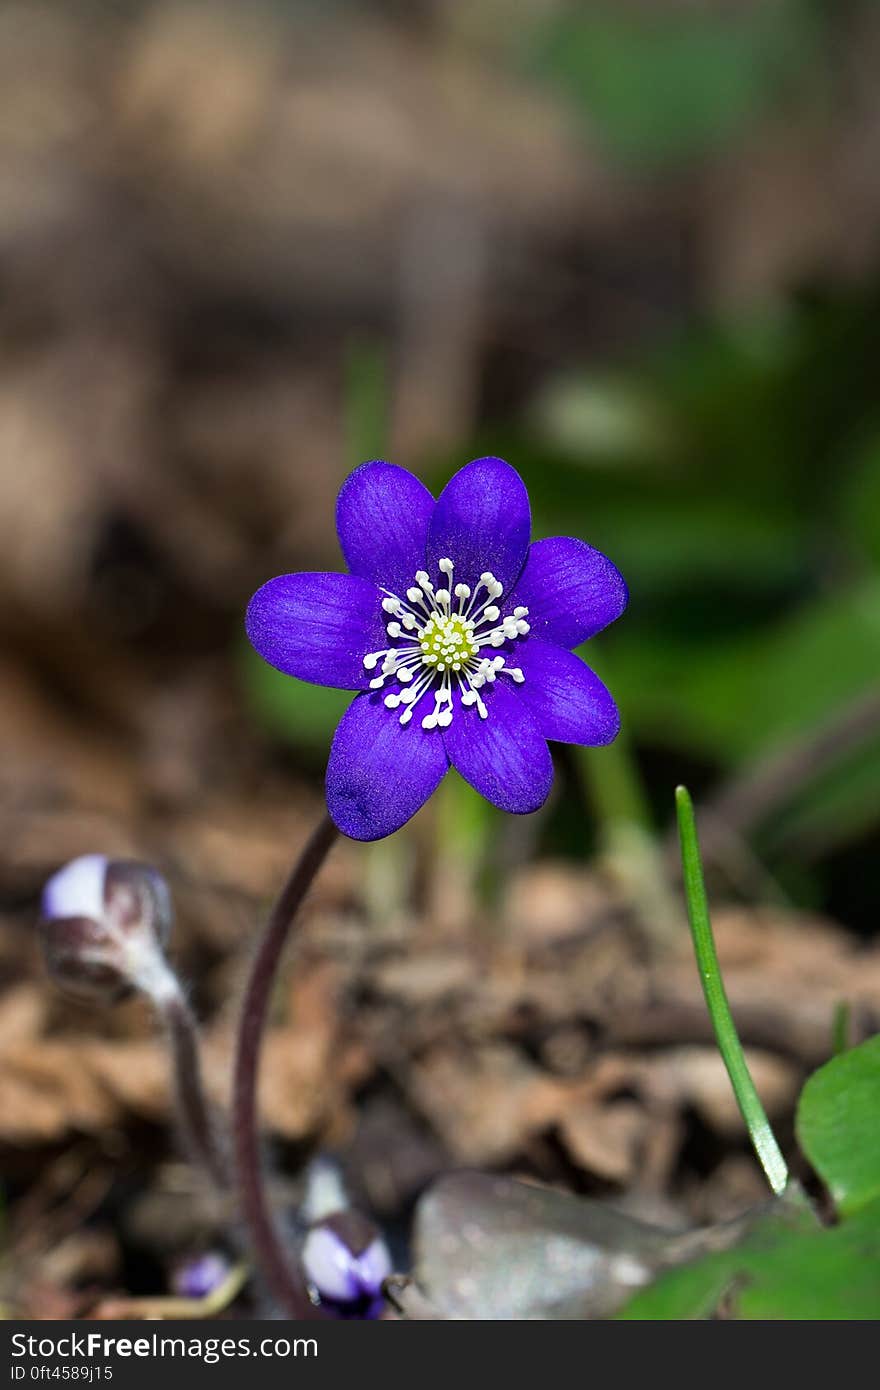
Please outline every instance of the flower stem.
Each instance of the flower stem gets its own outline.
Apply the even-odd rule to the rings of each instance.
[[[257,1126],[257,1074],[269,1003],[277,968],[297,912],[339,833],[326,814],[304,847],[271,912],[251,968],[240,1019],[235,1068],[233,1103],[233,1137],[238,1194],[256,1262],[272,1295],[291,1317],[302,1319],[316,1315],[301,1276],[291,1265],[276,1227],[266,1189]]]
[[[749,1072],[730,1009],[719,966],[711,925],[692,802],[687,789],[681,785],[675,790],[685,890],[692,937],[703,989],[718,1045],[754,1149],[774,1194],[780,1196],[789,1184],[789,1172]]]
[[[230,1178],[226,1157],[219,1141],[203,1086],[196,1021],[175,975],[169,971],[169,986],[153,995],[153,1001],[166,1029],[170,1044],[181,1126],[186,1144],[193,1158],[204,1168],[218,1191],[229,1190]]]
[[[350,468],[355,468],[365,460],[382,457],[387,446],[389,405],[387,357],[381,342],[357,334],[348,345],[345,360],[344,395],[344,417],[345,439]]]

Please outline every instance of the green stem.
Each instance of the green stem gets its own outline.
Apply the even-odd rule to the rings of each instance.
[[[684,786],[675,789],[684,881],[690,926],[703,989],[718,1045],[754,1149],[774,1194],[781,1195],[789,1184],[789,1172],[749,1072],[723,984],[713,936],[691,797]]]
[[[849,1049],[850,1023],[850,1007],[846,1001],[840,1001],[835,1006],[832,1025],[832,1051],[834,1056],[840,1056]]]
[[[389,402],[386,355],[380,342],[366,338],[356,337],[348,344],[344,370],[344,417],[346,450],[350,469],[368,460],[384,456],[387,445]]]
[[[598,748],[578,749],[580,763],[595,817],[606,840],[613,839],[620,826],[643,831],[647,837],[653,835],[652,815],[641,776],[627,732],[623,727],[612,744]],[[578,652],[592,669],[613,689],[613,675],[609,675],[607,659],[594,640],[579,647]]]
[[[651,817],[639,774],[625,733],[623,729],[612,744],[599,748],[584,748],[578,750],[582,769],[595,816],[606,838],[612,838],[617,827],[622,824],[651,833],[652,828]]]

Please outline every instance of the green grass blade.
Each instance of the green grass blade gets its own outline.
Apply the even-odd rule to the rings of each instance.
[[[718,1045],[754,1149],[772,1190],[777,1195],[782,1195],[789,1183],[789,1172],[749,1072],[723,984],[712,932],[692,802],[687,789],[681,786],[675,789],[685,891],[692,937],[703,989]]]

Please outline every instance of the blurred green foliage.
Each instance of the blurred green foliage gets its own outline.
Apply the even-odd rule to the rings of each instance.
[[[492,449],[514,460],[530,483],[537,535],[562,531],[580,535],[611,555],[628,579],[632,599],[626,617],[600,638],[603,672],[618,697],[631,739],[676,761],[727,777],[839,718],[849,702],[877,687],[880,671],[880,414],[872,379],[878,343],[876,293],[858,297],[805,295],[787,307],[732,323],[701,326],[624,370],[565,374],[536,403],[527,427],[480,439],[477,452]],[[774,809],[772,833],[778,842],[794,837],[820,850],[866,833],[880,824],[880,730],[850,760],[815,777],[808,766]],[[655,798],[667,802],[668,782]],[[590,662],[590,643],[580,653]]]
[[[245,693],[255,716],[267,731],[282,740],[291,744],[311,763],[323,765],[326,761],[330,740],[338,722],[353,697],[351,692],[330,689],[309,684],[279,672],[262,661],[248,644],[243,642],[240,653],[240,669]]]

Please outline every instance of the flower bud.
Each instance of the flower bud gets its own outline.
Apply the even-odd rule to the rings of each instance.
[[[186,1259],[179,1264],[174,1271],[172,1279],[172,1286],[174,1293],[181,1297],[189,1299],[201,1299],[207,1297],[223,1284],[230,1274],[232,1266],[226,1256],[219,1251],[209,1251],[203,1254]]]
[[[302,1262],[307,1279],[324,1306],[341,1317],[378,1318],[383,1306],[382,1283],[391,1272],[391,1259],[382,1235],[371,1221],[351,1207],[325,1217],[310,1228],[302,1250]]]
[[[135,988],[157,998],[167,989],[172,976],[162,953],[173,922],[168,886],[155,869],[135,861],[111,860],[100,854],[89,854],[73,860],[49,879],[43,890],[39,928],[49,974],[63,990],[82,999],[113,1003]]]

